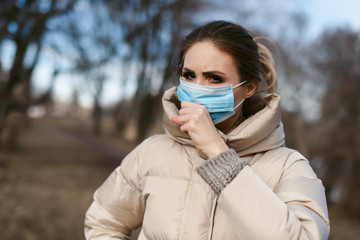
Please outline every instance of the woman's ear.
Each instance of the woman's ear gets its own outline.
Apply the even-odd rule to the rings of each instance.
[[[260,82],[256,79],[252,79],[252,80],[245,84],[246,91],[245,96],[245,98],[249,98],[253,96],[255,93],[259,83]]]

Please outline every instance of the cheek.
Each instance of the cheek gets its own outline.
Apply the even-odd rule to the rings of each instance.
[[[241,101],[241,100],[245,98],[245,91],[240,87],[237,88],[233,90],[233,91],[235,103],[236,104]]]

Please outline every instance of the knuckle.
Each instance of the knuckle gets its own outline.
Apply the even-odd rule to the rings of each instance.
[[[199,109],[201,110],[201,114],[206,114],[207,112],[207,108],[204,106],[203,106]]]
[[[186,128],[185,125],[182,125],[180,128],[180,129],[182,132],[186,132]]]
[[[198,108],[196,112],[198,116],[203,114],[204,111],[203,108],[199,107],[201,108]]]
[[[198,111],[198,113],[197,111],[195,115],[194,113],[193,120],[195,121],[199,121],[201,118],[201,112]]]
[[[198,118],[205,116],[207,114],[207,110],[206,107],[202,107],[198,109],[197,114]]]
[[[196,124],[192,121],[190,123],[189,121],[188,128],[189,129],[192,130],[190,129],[195,129]]]

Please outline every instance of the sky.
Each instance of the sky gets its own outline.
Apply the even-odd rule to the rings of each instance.
[[[284,11],[300,12],[305,14],[308,19],[307,28],[307,37],[314,38],[326,28],[341,26],[347,26],[355,30],[360,31],[360,18],[358,12],[360,8],[360,1],[354,0],[295,0],[291,1],[277,0],[263,0],[262,8],[256,7],[260,14],[269,12],[269,10],[280,14]],[[122,94],[121,85],[117,79],[113,78],[106,81],[102,101],[104,105],[109,105],[115,103],[120,99]],[[58,78],[55,87],[55,97],[60,100],[66,102],[70,99],[73,89],[76,84],[71,77],[65,75]],[[49,62],[49,56],[42,59],[41,65],[35,73],[35,79],[39,79],[34,83],[36,91],[40,92],[48,87],[50,80],[49,80],[51,60]],[[217,19],[221,18],[225,20],[234,20],[235,13],[225,9],[221,13],[207,14],[201,19],[205,21],[216,18]],[[92,107],[92,99],[90,95],[86,94],[82,94],[79,100],[81,105],[85,107]],[[130,92],[136,90],[130,86],[125,92]],[[235,4],[238,1],[234,0]]]
[[[355,30],[360,30],[360,19],[359,15],[360,5],[360,1],[356,0],[305,0],[301,1],[299,0],[297,1],[292,1],[297,9],[301,9],[307,14],[310,19],[309,27],[311,32],[315,34],[319,32],[323,29],[329,27],[343,25],[348,26]]]

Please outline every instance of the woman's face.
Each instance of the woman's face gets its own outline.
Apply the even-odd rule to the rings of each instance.
[[[182,80],[188,82],[201,85],[213,87],[228,85],[232,84],[234,86],[238,84],[242,81],[239,75],[234,61],[231,55],[218,49],[215,45],[208,41],[204,41],[196,43],[189,48],[185,56],[182,72]],[[242,85],[234,89],[234,105],[236,105],[245,98],[245,89]],[[239,113],[242,107],[241,105],[240,107],[236,109],[236,113]],[[238,118],[240,114],[235,114]]]
[[[193,83],[201,85],[213,87],[227,85],[231,84],[235,85],[240,83],[240,77],[237,70],[236,66],[231,56],[215,47],[210,41],[206,41],[196,43],[189,48],[185,56],[184,61],[182,72],[182,80]]]

